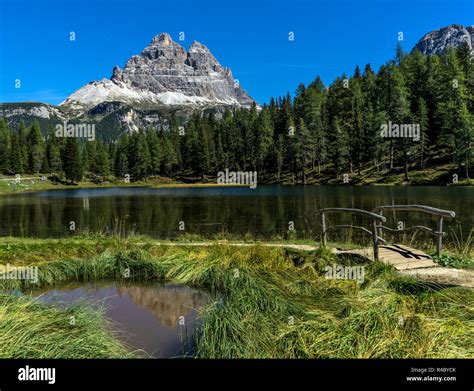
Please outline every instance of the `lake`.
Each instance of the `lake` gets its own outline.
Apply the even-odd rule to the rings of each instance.
[[[250,235],[261,239],[284,235],[292,225],[298,238],[313,238],[319,235],[319,222],[314,212],[321,207],[349,207],[371,210],[374,206],[396,204],[421,204],[456,211],[456,219],[445,222],[446,229],[455,228],[467,235],[474,225],[474,187],[440,187],[436,186],[416,187],[372,186],[359,187],[347,186],[290,186],[268,185],[252,189],[244,187],[206,188],[164,188],[160,189],[132,187],[58,190],[0,196],[0,235],[47,237],[61,237],[87,232],[122,232],[142,234],[162,239],[172,239],[183,234],[197,234],[208,237],[223,233],[239,236]],[[397,212],[387,215],[393,224],[402,219],[407,225],[417,225],[421,223],[435,227],[435,218],[429,215]],[[330,215],[331,223],[348,221],[349,217]],[[72,221],[76,230],[70,230]]]

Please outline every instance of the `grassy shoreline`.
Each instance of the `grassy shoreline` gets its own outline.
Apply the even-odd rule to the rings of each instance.
[[[131,247],[139,249],[148,249],[161,246],[175,246],[179,247],[194,246],[201,243],[205,247],[212,245],[230,245],[262,246],[273,245],[278,246],[305,246],[318,247],[322,244],[314,239],[299,239],[295,237],[282,238],[278,236],[267,239],[261,239],[248,236],[221,234],[209,237],[195,234],[184,234],[173,239],[156,239],[143,235],[132,235],[126,236],[118,234],[107,235],[100,233],[87,233],[61,238],[51,238],[17,237],[11,236],[2,238],[0,242],[0,266],[12,258],[17,265],[26,265],[32,262],[42,261],[46,262],[69,257],[82,258],[109,250],[118,251]],[[439,259],[441,266],[474,269],[474,243],[471,235],[461,243],[444,241],[443,254]],[[343,241],[332,241],[327,244],[328,248],[345,249],[357,249],[365,246],[354,242],[348,237]],[[403,240],[399,243],[410,245],[423,250],[432,255],[435,255],[435,246],[433,242],[418,241],[414,243]],[[451,263],[445,264],[450,259]]]
[[[246,185],[233,185],[219,184],[215,178],[211,178],[206,181],[189,181],[174,180],[167,178],[150,179],[146,181],[139,181],[127,183],[122,180],[113,179],[113,180],[100,183],[84,180],[74,184],[69,184],[58,182],[54,182],[48,178],[45,183],[39,180],[43,174],[29,175],[26,177],[34,179],[22,180],[20,185],[15,184],[15,176],[6,176],[0,177],[0,195],[6,194],[32,192],[48,190],[54,190],[100,188],[127,187],[172,188],[201,188],[224,187],[249,187]],[[405,183],[401,174],[371,176],[370,174],[363,174],[360,176],[354,176],[347,185],[360,186],[474,186],[474,179],[467,180],[467,179],[460,180],[454,184],[448,175],[453,171],[447,169],[442,171],[430,170],[417,171],[413,172],[409,183]],[[339,185],[344,185],[341,179],[325,177],[315,177],[309,176],[306,186]],[[277,184],[285,186],[302,186],[302,183],[293,183],[290,177],[284,176],[279,180],[271,180],[259,181],[260,185],[268,185]]]
[[[143,238],[98,237],[48,240],[9,238],[0,245],[0,263],[21,266],[39,266],[39,288],[70,282],[79,282],[106,279],[123,279],[125,269],[131,270],[130,278],[140,281],[174,281],[207,291],[216,299],[204,309],[202,326],[196,334],[197,357],[214,358],[317,358],[474,357],[474,293],[473,289],[433,287],[396,274],[393,269],[379,263],[366,263],[366,280],[360,285],[352,281],[327,279],[322,275],[325,266],[335,263],[353,265],[355,260],[338,259],[327,250],[304,252],[275,247],[252,246],[236,248],[223,244],[200,247],[181,245],[153,244],[153,240],[143,243]],[[116,340],[102,315],[88,313],[89,309],[71,309],[84,319],[80,333],[67,322],[71,313],[54,307],[31,303],[28,298],[16,298],[3,294],[0,298],[0,315],[10,321],[0,323],[0,352],[3,357],[130,357],[132,353]],[[31,288],[29,282],[14,280],[0,280],[1,290]],[[21,349],[26,336],[32,337],[27,349]],[[48,322],[38,321],[47,315]],[[24,317],[29,315],[31,322],[25,322]]]
[[[151,181],[140,181],[127,183],[122,181],[120,181],[97,183],[86,181],[79,181],[78,183],[72,184],[57,183],[49,180],[45,182],[40,182],[38,177],[33,185],[31,182],[17,186],[19,185],[10,186],[5,183],[0,182],[0,195],[19,193],[26,193],[50,190],[64,190],[83,189],[106,188],[132,187],[153,188],[193,188],[236,187],[249,187],[245,185],[229,185],[214,183],[199,183],[201,182],[191,183],[175,182],[167,183]],[[14,178],[11,178],[11,182],[14,182]]]

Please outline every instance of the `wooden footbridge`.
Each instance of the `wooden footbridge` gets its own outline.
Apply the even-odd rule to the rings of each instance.
[[[420,230],[434,236],[436,245],[436,254],[441,256],[442,248],[442,239],[446,234],[443,230],[443,221],[447,218],[455,218],[455,212],[444,210],[422,205],[390,205],[378,207],[371,211],[349,208],[326,208],[316,211],[321,217],[321,242],[326,246],[328,239],[328,234],[331,230],[343,228],[348,229],[357,229],[371,236],[372,246],[368,248],[346,250],[336,249],[332,250],[338,254],[358,255],[370,259],[379,260],[394,267],[398,271],[404,274],[411,275],[420,279],[438,283],[474,287],[474,271],[439,267],[429,255],[420,250],[405,245],[395,244],[389,244],[383,237],[383,231],[399,233],[403,232]],[[385,211],[400,211],[431,214],[437,217],[436,229],[418,225],[407,227],[392,228],[383,225],[387,220],[384,216]],[[342,213],[361,216],[368,219],[370,223],[370,228],[352,225],[328,225],[327,214]]]

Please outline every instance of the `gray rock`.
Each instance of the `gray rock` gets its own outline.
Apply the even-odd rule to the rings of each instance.
[[[424,35],[415,46],[415,49],[417,49],[421,52],[428,55],[437,54],[441,54],[449,46],[460,47],[465,41],[469,46],[474,56],[474,25],[465,27],[458,24],[454,24],[430,32]]]
[[[233,78],[231,71],[220,64],[205,45],[194,41],[187,51],[180,45],[172,40],[169,34],[161,33],[153,38],[150,44],[138,55],[132,56],[127,62],[123,70],[118,67],[114,67],[111,79],[91,82],[74,93],[62,104],[77,109],[89,109],[103,102],[110,102],[115,101],[135,105],[151,107],[162,104],[168,105],[201,106],[210,107],[214,105],[249,107],[254,103],[253,99],[241,88],[239,83]]]

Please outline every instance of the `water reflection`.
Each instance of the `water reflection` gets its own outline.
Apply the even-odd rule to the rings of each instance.
[[[106,316],[112,320],[115,328],[120,332],[118,337],[135,349],[141,349],[153,357],[176,357],[193,355],[193,337],[195,330],[199,323],[198,310],[209,302],[210,298],[207,294],[184,285],[168,284],[127,284],[108,282],[100,283],[62,286],[48,291],[35,293],[42,301],[59,305],[66,306],[79,301],[86,301],[94,306],[105,305]]]
[[[160,287],[126,286],[120,284],[117,290],[121,297],[128,295],[135,304],[150,311],[161,325],[171,328],[175,328],[181,323],[189,321],[189,316],[194,310],[203,306],[208,302],[208,297],[203,292],[181,285],[168,285]]]
[[[64,190],[25,194],[17,194],[0,197],[0,235],[51,237],[65,236],[88,230],[92,232],[102,231],[114,232],[118,226],[125,230],[164,239],[171,239],[183,233],[179,228],[180,221],[185,221],[185,233],[212,236],[222,232],[238,235],[252,234],[262,239],[287,233],[289,221],[294,222],[297,235],[301,237],[314,238],[319,231],[319,222],[314,214],[315,210],[324,207],[351,207],[371,210],[375,206],[395,204],[422,204],[455,211],[457,215],[456,221],[445,221],[446,229],[460,223],[465,235],[472,229],[474,221],[474,188],[464,187],[405,187],[375,186],[367,187],[333,186],[285,187],[281,186],[261,186],[256,189],[240,188],[193,188],[178,189],[124,188]],[[403,219],[406,225],[432,225],[431,217],[423,214],[409,214],[404,216],[397,213],[392,220]],[[69,221],[76,221],[76,232],[69,230]],[[334,215],[335,222],[345,224],[345,219]]]

